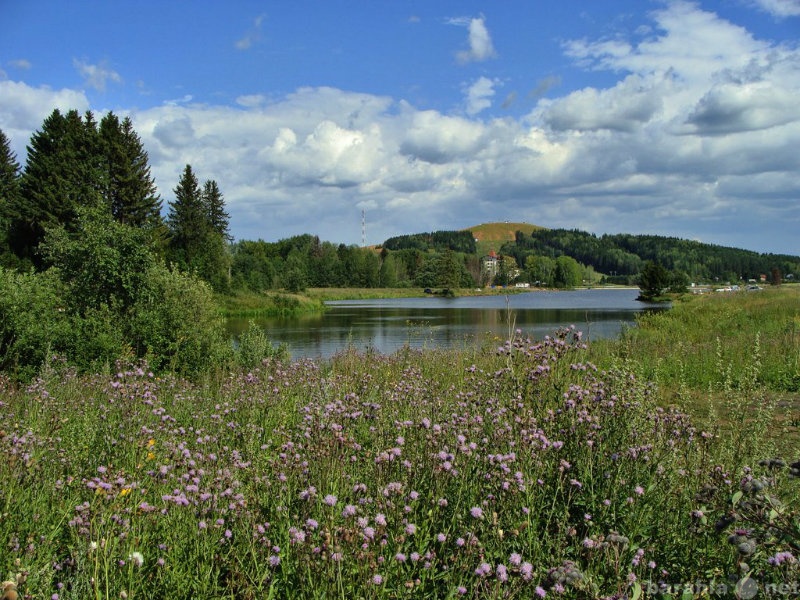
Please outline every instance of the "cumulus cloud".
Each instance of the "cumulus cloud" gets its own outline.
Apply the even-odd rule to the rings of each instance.
[[[187,116],[178,116],[166,119],[157,123],[153,131],[153,136],[160,142],[162,146],[168,149],[180,149],[194,142],[195,134],[190,118]]]
[[[465,26],[468,28],[468,49],[459,52],[455,55],[459,63],[464,64],[471,62],[482,62],[497,56],[483,16],[476,18],[459,18],[451,19],[447,22],[454,25]]]
[[[543,105],[542,120],[554,130],[597,130],[606,129],[624,132],[630,132],[647,122],[660,110],[663,87],[644,81],[638,76],[630,76],[612,88],[602,90],[587,88],[571,93],[565,97]]]
[[[758,83],[738,85],[730,83],[715,86],[701,98],[686,121],[693,126],[692,132],[707,135],[720,135],[769,128],[787,124],[800,119],[797,108],[797,93],[765,82]]]
[[[75,59],[72,64],[78,71],[87,86],[101,92],[105,91],[107,83],[111,82],[119,84],[123,81],[121,76],[116,72],[108,67],[105,63],[97,64],[91,64]]]
[[[83,92],[66,89],[54,90],[48,87],[32,87],[20,82],[7,80],[0,82],[0,129],[10,138],[12,147],[20,162],[24,161],[26,146],[32,133],[40,128],[45,118],[55,109],[65,112],[71,109],[76,109],[82,112],[90,108],[89,100]]]

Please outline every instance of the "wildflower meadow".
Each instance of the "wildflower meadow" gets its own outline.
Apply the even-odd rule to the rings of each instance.
[[[771,414],[753,412],[737,436],[696,422],[665,400],[658,387],[629,368],[631,358],[596,367],[579,330],[572,327],[535,341],[513,331],[508,341],[489,347],[446,351],[405,349],[393,355],[347,351],[326,362],[269,360],[219,379],[195,382],[151,372],[146,363],[120,364],[114,373],[86,377],[52,360],[29,386],[0,379],[0,569],[6,598],[90,599],[95,598],[660,598],[788,596],[800,577],[797,495],[800,467],[768,433]],[[746,405],[753,390],[731,386],[726,392]]]

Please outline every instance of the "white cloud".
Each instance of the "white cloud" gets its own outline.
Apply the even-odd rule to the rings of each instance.
[[[465,110],[468,115],[473,116],[492,106],[492,99],[495,95],[494,87],[498,82],[482,76],[466,88],[466,106]]]
[[[40,128],[45,118],[55,109],[65,112],[71,109],[76,109],[82,112],[89,109],[90,105],[89,101],[83,92],[66,89],[56,90],[46,87],[32,87],[20,82],[8,81],[0,81],[0,128],[10,138],[12,147],[20,163],[24,162],[26,147],[32,133]]]
[[[110,69],[103,63],[95,65],[74,59],[73,64],[83,79],[86,85],[101,92],[104,92],[109,81],[115,83],[122,83],[122,77],[116,72]]]
[[[699,100],[694,110],[686,121],[693,126],[693,132],[708,135],[715,135],[762,129],[783,125],[800,119],[797,108],[797,93],[767,82],[740,84],[727,83],[715,86]]]
[[[800,16],[800,0],[753,0],[754,4],[763,10],[779,18]]]
[[[557,100],[542,103],[542,121],[555,130],[597,130],[606,129],[624,132],[631,132],[651,120],[660,111],[662,104],[663,86],[657,85],[650,81],[643,81],[640,77],[631,75],[612,88],[601,90],[590,88],[579,90]]]
[[[246,95],[240,96],[236,98],[236,103],[246,108],[255,108],[262,105],[266,102],[266,97],[261,94],[252,94],[250,95]]]
[[[468,28],[468,49],[459,52],[455,55],[460,64],[472,62],[482,62],[495,57],[496,53],[491,38],[490,34],[486,26],[483,15],[482,17],[469,19],[463,18],[451,19],[447,22],[451,24],[465,26]]]

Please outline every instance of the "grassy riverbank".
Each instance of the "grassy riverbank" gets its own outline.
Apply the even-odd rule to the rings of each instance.
[[[586,345],[571,331],[537,342],[518,338],[492,350],[404,351],[392,356],[345,352],[326,362],[265,363],[258,368],[197,384],[149,373],[146,365],[121,366],[115,375],[84,377],[52,365],[25,390],[0,378],[0,572],[31,598],[405,598],[565,598],[680,597],[702,585],[720,597],[732,597],[735,586],[757,586],[762,595],[790,589],[799,579],[798,480],[787,465],[800,457],[771,432],[773,404],[757,402],[766,393],[794,393],[771,374],[787,373],[798,315],[795,289],[694,299],[648,321],[617,343]],[[704,396],[719,400],[719,422],[738,427],[733,436],[713,422],[699,424],[674,405]],[[720,357],[703,363],[706,351]]]
[[[425,297],[433,294],[425,293],[424,288],[310,288],[300,293],[276,292],[255,293],[251,292],[240,292],[230,295],[218,295],[217,300],[225,316],[284,316],[323,311],[325,301]],[[455,291],[454,296],[504,295],[527,292],[532,289],[502,288],[493,289],[487,288],[463,288]],[[442,291],[438,290],[430,290],[435,295]]]

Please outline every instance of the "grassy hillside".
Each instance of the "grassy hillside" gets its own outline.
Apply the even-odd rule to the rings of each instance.
[[[516,231],[521,231],[527,234],[537,230],[546,229],[543,227],[527,223],[499,222],[481,224],[473,227],[465,228],[472,232],[477,241],[478,255],[484,255],[493,249],[497,251],[503,243],[514,240]]]

